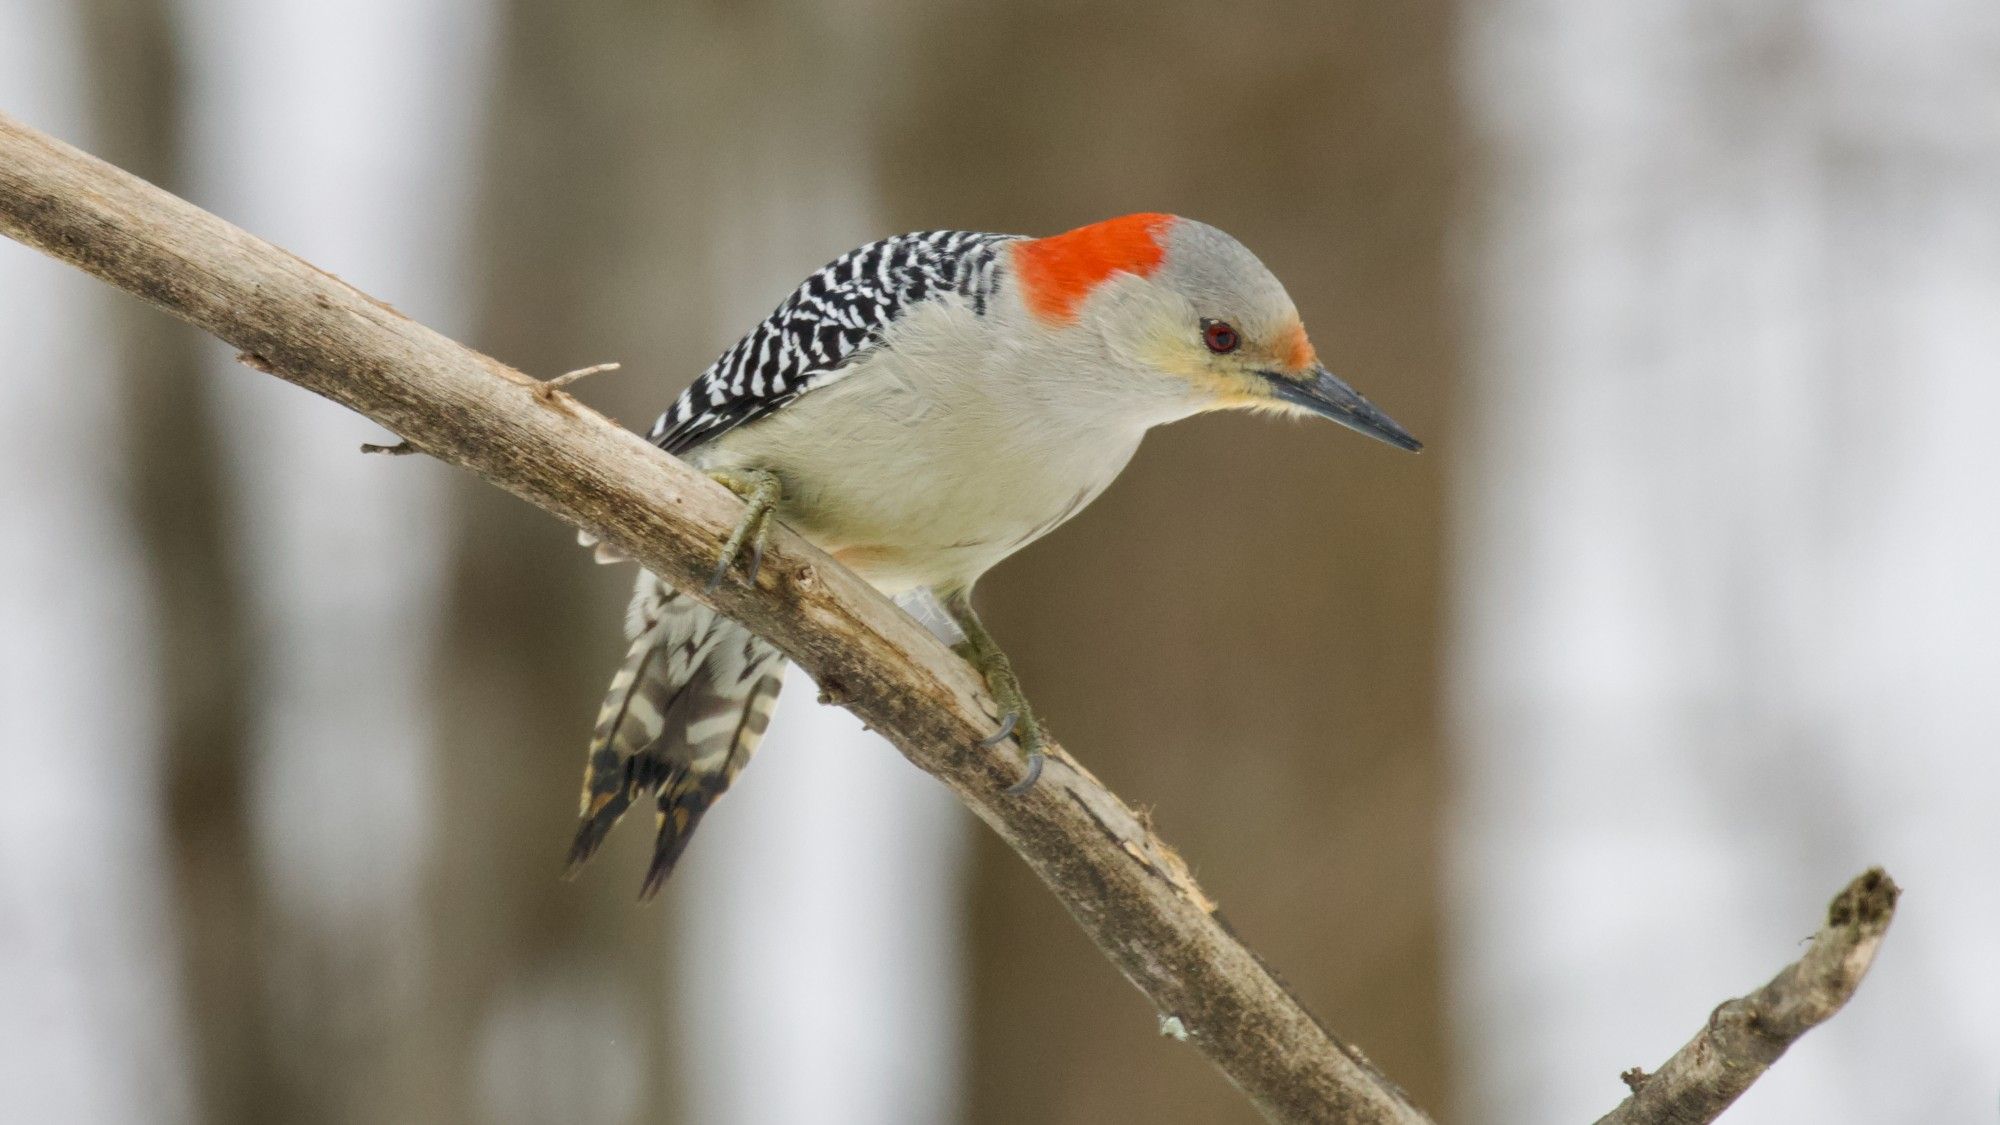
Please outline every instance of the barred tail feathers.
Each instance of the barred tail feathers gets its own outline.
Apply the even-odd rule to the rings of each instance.
[[[671,872],[700,818],[747,763],[768,724],[782,680],[784,659],[777,650],[736,623],[683,596],[649,574],[642,574],[627,621],[632,643],[601,708],[587,759],[579,828],[569,855],[572,874],[594,853],[634,800],[649,792],[656,800],[657,838],[640,897],[651,898]]]

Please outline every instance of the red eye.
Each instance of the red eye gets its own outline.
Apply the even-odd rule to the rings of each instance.
[[[1231,353],[1240,346],[1241,340],[1236,330],[1229,323],[1213,320],[1204,320],[1203,325],[1203,341],[1210,351],[1219,354]]]

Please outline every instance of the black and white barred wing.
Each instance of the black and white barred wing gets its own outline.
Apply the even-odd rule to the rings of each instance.
[[[927,300],[958,297],[982,314],[996,282],[998,246],[1014,236],[958,231],[925,231],[895,236],[863,246],[840,257],[811,276],[767,318],[703,372],[651,429],[647,438],[677,457],[721,434],[772,412],[800,395],[838,379],[855,359],[880,344],[883,332],[909,307]]]

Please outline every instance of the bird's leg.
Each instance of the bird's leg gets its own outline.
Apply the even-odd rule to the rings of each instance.
[[[982,674],[989,690],[1002,710],[999,730],[979,743],[982,748],[994,747],[1011,735],[1017,740],[1027,758],[1027,768],[1023,778],[1005,790],[1008,795],[1021,795],[1033,788],[1044,768],[1046,739],[1040,723],[1027,702],[1008,658],[985,628],[971,605],[969,591],[957,591],[944,599],[944,606],[967,639],[956,650]]]
[[[729,489],[746,502],[748,508],[724,546],[715,570],[706,587],[711,592],[720,586],[729,569],[742,554],[747,544],[751,549],[746,581],[754,586],[768,539],[770,516],[782,496],[781,482],[775,474],[762,470],[749,470],[741,472],[717,471],[709,473],[710,477]]]

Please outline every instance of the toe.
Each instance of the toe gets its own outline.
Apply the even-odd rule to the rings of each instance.
[[[725,555],[718,564],[705,586],[706,592],[712,593],[718,589],[726,577],[731,561],[729,556]]]
[[[1002,793],[1009,796],[1017,796],[1024,795],[1035,787],[1043,771],[1046,759],[1043,753],[1036,751],[1028,755],[1026,772],[1021,780],[1005,788]]]
[[[1006,740],[1014,732],[1019,720],[1019,712],[1009,711],[1002,718],[1000,728],[993,734],[979,741],[977,745],[983,749],[989,749]]]

